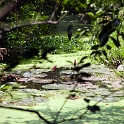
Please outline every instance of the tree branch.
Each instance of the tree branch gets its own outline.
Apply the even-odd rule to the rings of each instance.
[[[57,7],[57,2],[56,5],[55,5],[53,13],[52,12],[51,16],[49,20],[51,20],[52,21],[55,15],[55,14]]]
[[[10,25],[2,24],[2,28],[4,28],[4,32],[7,32],[18,29],[22,27],[31,26],[37,25],[50,24],[55,25],[59,23],[69,12],[69,11],[66,13],[61,17],[60,18],[59,20],[55,21],[50,20],[46,21],[35,22],[31,22],[30,20],[25,21],[25,20],[21,22],[19,21],[20,22],[16,22],[18,25],[14,26],[11,26],[11,23]],[[22,23],[20,24],[17,23]]]
[[[4,106],[0,105],[0,108],[10,109],[15,110],[17,110],[29,112],[37,114],[39,118],[43,120],[48,124],[53,124],[51,122],[46,119],[42,116],[41,116],[39,112],[35,110],[27,109],[20,108],[12,107]]]

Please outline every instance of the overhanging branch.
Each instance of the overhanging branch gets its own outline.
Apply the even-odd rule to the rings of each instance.
[[[19,24],[18,23],[17,21],[16,23],[19,25],[14,26],[9,25],[11,26],[6,26],[6,25],[5,23],[3,26],[4,27],[5,24],[5,26],[6,27],[8,27],[4,29],[4,32],[7,32],[18,29],[22,27],[31,26],[37,25],[50,24],[55,25],[59,23],[69,12],[70,11],[66,12],[62,17],[61,16],[59,20],[55,21],[50,20],[46,21],[35,22],[27,21],[28,22],[22,21],[21,24]],[[19,20],[19,23],[21,22]],[[23,22],[24,22],[24,23],[23,24]]]
[[[47,119],[42,116],[41,116],[39,112],[35,110],[27,109],[20,108],[12,107],[4,106],[0,105],[0,108],[8,109],[17,110],[28,112],[34,113],[37,114],[40,119],[44,120],[47,124],[51,124],[51,122],[47,120]]]

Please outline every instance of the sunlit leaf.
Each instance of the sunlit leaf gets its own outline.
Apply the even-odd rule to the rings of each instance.
[[[3,91],[13,88],[12,87],[11,85],[5,85],[1,87],[0,86],[0,90]]]
[[[89,31],[82,31],[80,35],[80,36],[87,35],[85,34]]]
[[[105,12],[102,10],[98,10],[95,14],[95,16],[96,18],[103,14]]]
[[[92,18],[96,18],[95,17],[94,13],[90,12],[86,13]]]
[[[6,86],[4,85],[6,84],[4,84],[0,86],[0,89]]]

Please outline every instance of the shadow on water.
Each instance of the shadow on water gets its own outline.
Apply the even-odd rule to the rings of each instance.
[[[85,109],[83,108],[82,110],[78,108],[74,108],[76,107],[70,109],[70,107],[66,107],[66,110],[63,110],[60,114],[58,120],[57,118],[57,122],[61,122],[61,124],[78,124],[82,123],[95,124],[97,123],[102,124],[112,124],[114,123],[119,124],[123,124],[124,120],[123,116],[123,112],[124,106],[112,106],[106,105],[106,107],[102,107],[100,111],[94,114],[90,112],[86,112],[88,113],[84,115],[84,118],[80,119],[72,120],[70,119],[76,117],[84,113]],[[2,123],[5,124],[13,124],[17,123],[19,124],[23,122],[23,123],[28,124],[45,124],[45,122],[37,117],[35,114],[29,115],[28,117],[29,113],[24,112],[20,112],[22,113],[19,118],[12,116],[13,117],[6,119],[10,122],[8,123],[6,120]],[[43,109],[38,109],[39,112],[44,113],[49,121],[53,122],[53,120],[54,120],[52,116],[54,116],[55,116],[57,112],[56,110],[52,110],[52,114],[51,116],[51,111],[50,113],[49,109],[45,109],[41,108]],[[21,115],[25,116],[23,115],[27,114],[27,118],[26,116],[25,118],[21,117]],[[64,121],[65,119],[69,119],[69,121]],[[30,117],[31,115],[32,119]],[[15,111],[14,112],[16,115]],[[18,112],[17,110],[16,112]]]

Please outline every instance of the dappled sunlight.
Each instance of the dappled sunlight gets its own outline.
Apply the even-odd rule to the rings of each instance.
[[[2,0],[0,3],[0,118],[0,123],[3,124],[76,124],[124,124],[124,119],[123,115],[124,111],[124,54],[123,46],[124,35],[123,26],[124,5],[122,0],[98,1],[100,0],[92,1],[88,0],[83,2],[80,0],[76,1],[68,0],[51,0],[47,1],[43,0],[8,0],[10,1]]]

